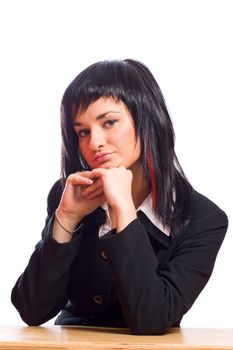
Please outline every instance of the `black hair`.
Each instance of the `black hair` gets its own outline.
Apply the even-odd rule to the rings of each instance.
[[[131,59],[103,61],[92,64],[80,73],[67,88],[63,96],[61,106],[62,152],[61,176],[64,180],[72,173],[87,169],[87,165],[80,155],[78,139],[73,127],[73,120],[77,112],[84,111],[93,102],[102,97],[111,97],[118,101],[122,101],[128,109],[134,121],[136,136],[140,138],[141,148],[141,158],[145,175],[150,183],[155,211],[164,225],[172,226],[172,231],[174,235],[184,226],[189,216],[192,194],[192,189],[180,165],[175,152],[174,145],[175,136],[172,122],[167,109],[164,98],[159,86],[151,72],[143,63]]]

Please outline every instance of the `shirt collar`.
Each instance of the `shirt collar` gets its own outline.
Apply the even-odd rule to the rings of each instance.
[[[137,209],[137,213],[140,210],[144,213],[151,222],[165,234],[168,236],[170,235],[170,227],[166,225],[166,226],[163,225],[161,221],[156,214],[152,204],[152,196],[153,195],[149,194],[142,203]]]

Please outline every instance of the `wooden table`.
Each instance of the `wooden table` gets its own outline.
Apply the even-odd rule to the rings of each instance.
[[[163,335],[151,336],[144,336],[132,335],[129,330],[125,329],[101,328],[73,326],[48,326],[32,327],[0,326],[0,349],[32,349],[81,350],[102,349],[100,350],[132,349],[136,350],[143,349],[157,350],[155,349],[178,350],[186,349],[190,350],[199,349],[212,350],[233,349],[233,329],[208,329],[176,328],[172,329]]]

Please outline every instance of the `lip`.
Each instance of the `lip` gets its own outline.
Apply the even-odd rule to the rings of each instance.
[[[99,162],[99,163],[108,161],[111,157],[113,153],[114,152],[109,152],[107,153],[101,153],[95,156],[94,160],[95,162]]]

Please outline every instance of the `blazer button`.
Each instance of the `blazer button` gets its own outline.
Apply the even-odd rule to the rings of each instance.
[[[104,299],[103,296],[104,295],[99,294],[94,296],[92,297],[94,298],[92,298],[95,303],[99,305],[103,304]]]
[[[106,260],[107,260],[107,257],[104,251],[101,251],[101,257]]]

